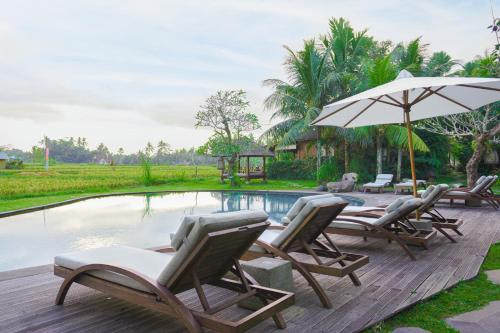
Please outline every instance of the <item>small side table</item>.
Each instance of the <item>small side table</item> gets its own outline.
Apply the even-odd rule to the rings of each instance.
[[[248,261],[241,261],[241,265],[242,269],[254,278],[261,286],[287,291],[294,292],[294,286],[292,270],[292,264],[288,261],[279,259],[264,257],[259,258]],[[259,308],[263,305],[259,299],[253,297],[239,303],[241,307],[254,310]]]

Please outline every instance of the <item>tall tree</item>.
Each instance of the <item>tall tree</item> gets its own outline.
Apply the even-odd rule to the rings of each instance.
[[[321,52],[316,46],[316,41],[314,39],[305,41],[301,51],[295,52],[285,45],[288,54],[285,64],[285,69],[288,75],[289,83],[278,79],[268,79],[263,81],[263,85],[273,88],[273,92],[264,100],[264,108],[274,111],[271,120],[282,120],[264,132],[262,136],[271,143],[280,146],[284,146],[295,143],[298,138],[310,130],[309,124],[319,115],[322,107],[328,99],[328,92],[327,88],[330,84],[332,78],[328,76],[327,69],[325,63],[327,55]]]
[[[167,155],[172,152],[171,146],[167,143],[162,140],[160,140],[157,145],[157,149],[155,158],[157,163],[159,164],[166,156]]]
[[[500,134],[500,114],[499,109],[500,103],[494,103],[481,108],[476,111],[428,119],[420,122],[419,126],[424,129],[434,133],[444,134],[456,137],[467,137],[473,139],[473,152],[465,167],[467,175],[467,180],[468,186],[473,186],[478,177],[478,167],[486,151],[487,143],[492,140],[496,142],[500,141],[496,136]],[[456,73],[462,76],[487,77],[499,77],[500,71],[500,64],[495,54],[491,54],[477,59],[464,65],[464,69]]]
[[[236,186],[235,175],[235,164],[238,152],[244,147],[244,142],[248,142],[249,138],[244,135],[245,133],[259,128],[260,126],[256,115],[247,111],[249,103],[243,90],[231,90],[227,91],[220,91],[206,99],[205,104],[202,105],[196,115],[196,127],[208,127],[213,130],[213,134],[205,146],[205,150],[217,155],[228,156],[229,171],[231,186]]]

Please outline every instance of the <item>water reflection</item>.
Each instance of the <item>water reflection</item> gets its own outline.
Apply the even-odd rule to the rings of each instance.
[[[298,198],[299,194],[215,192],[187,192],[156,195],[141,195],[110,197],[88,200],[65,206],[0,219],[0,271],[5,270],[51,263],[56,254],[70,251],[114,245],[127,245],[139,247],[149,247],[169,244],[169,234],[175,232],[183,216],[191,214],[200,214],[250,209],[262,209],[268,213],[272,221],[278,222]],[[351,202],[358,205],[362,202]]]

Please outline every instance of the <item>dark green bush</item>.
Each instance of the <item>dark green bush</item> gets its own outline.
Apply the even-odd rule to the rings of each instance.
[[[284,160],[280,161],[276,160],[272,161],[267,167],[267,174],[269,179],[284,179],[289,180],[304,179],[308,179],[312,180],[316,179],[316,159],[306,159],[304,160]]]
[[[319,170],[319,180],[322,182],[338,181],[341,177],[342,175],[342,170],[338,162],[335,158],[331,157],[324,161],[323,162]]]
[[[5,169],[21,169],[24,167],[23,162],[22,160],[18,159],[11,159],[7,161],[5,165]]]
[[[375,168],[375,162],[373,161],[367,161],[363,159],[359,158],[353,158],[350,162],[350,172],[353,172],[358,174],[358,183],[362,184],[365,183],[370,182],[374,180]],[[369,166],[371,165],[373,170],[370,170]]]

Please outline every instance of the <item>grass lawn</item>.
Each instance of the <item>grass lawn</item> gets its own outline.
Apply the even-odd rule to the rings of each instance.
[[[30,165],[20,170],[0,170],[0,212],[47,204],[84,196],[107,193],[114,193],[177,190],[226,190],[230,188],[228,183],[220,184],[219,173],[215,166],[175,166],[169,165],[153,166],[154,185],[148,186],[142,185],[141,178],[142,171],[140,166],[120,166],[76,164],[60,164],[52,166],[47,173],[41,166]],[[310,189],[316,187],[316,182],[311,180],[269,180],[266,184],[259,180],[255,180],[248,184],[242,184],[240,190],[273,190]]]
[[[58,164],[50,167],[49,171],[45,171],[42,165],[33,165],[27,164],[22,170],[0,170],[0,212],[47,204],[84,196],[106,193],[182,190],[221,190],[230,189],[228,184],[221,184],[219,180],[219,171],[213,166],[154,165],[152,171],[154,179],[154,185],[144,186],[141,180],[142,170],[139,165],[120,165],[116,166],[87,164]],[[268,190],[311,189],[316,186],[316,182],[312,180],[270,180],[266,183],[254,179],[250,184],[242,184],[241,190]],[[453,184],[464,182],[464,176],[460,174],[454,174],[442,177],[436,182]],[[495,187],[500,190],[499,185]]]
[[[484,271],[487,270],[500,269],[500,242],[491,247],[487,256],[481,268],[480,274],[472,280],[461,282],[456,286],[433,297],[426,301],[419,304],[372,328],[365,332],[391,332],[398,327],[419,327],[434,333],[449,332],[458,332],[447,325],[444,319],[463,313],[479,309],[492,301],[500,300],[500,286],[489,281]]]

